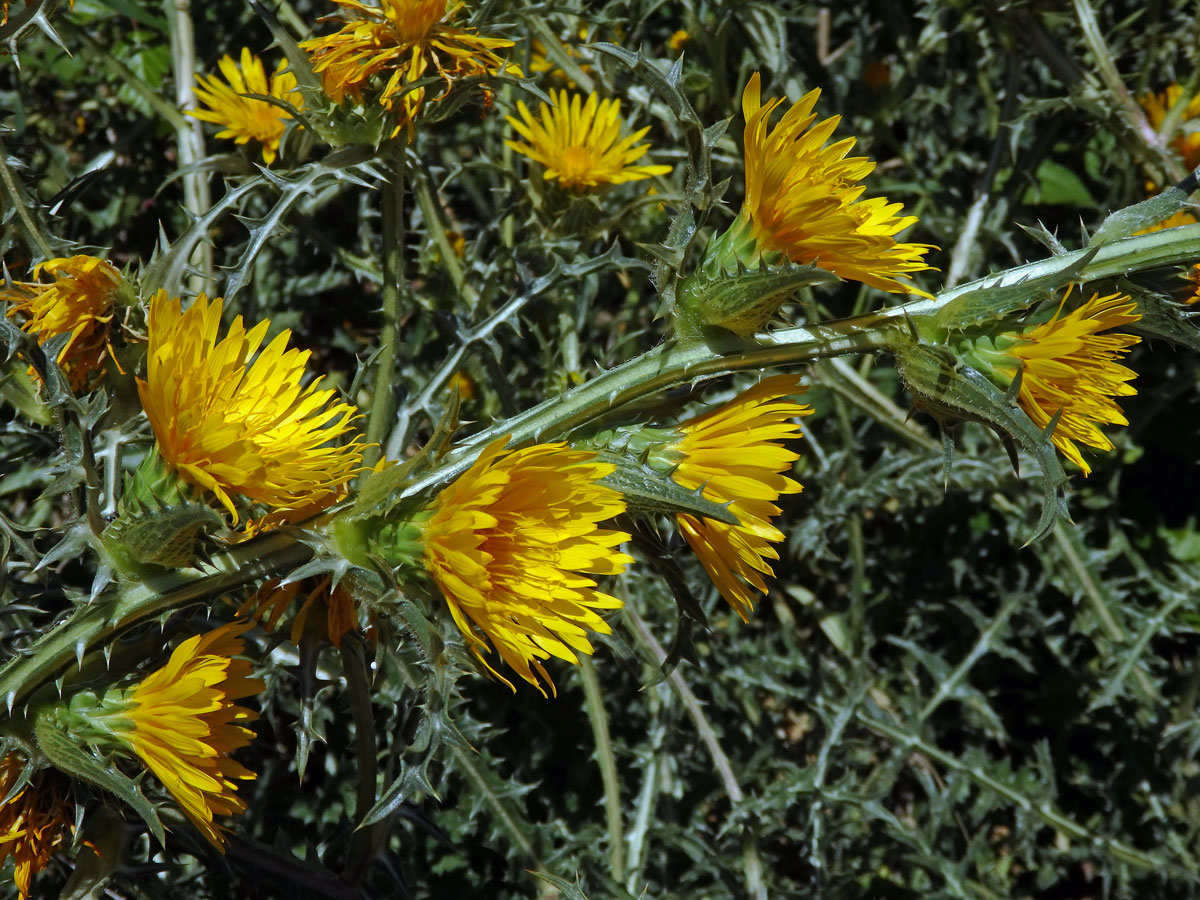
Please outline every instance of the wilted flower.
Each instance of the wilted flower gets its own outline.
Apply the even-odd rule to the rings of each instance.
[[[721,406],[677,426],[681,436],[666,448],[682,455],[671,477],[685,488],[702,489],[703,498],[722,504],[740,521],[738,525],[685,514],[677,515],[680,530],[725,600],[746,621],[755,604],[755,592],[767,593],[764,577],[774,574],[767,560],[780,558],[772,544],[783,540],[784,535],[771,521],[781,512],[775,502],[781,495],[800,492],[803,486],[784,474],[799,456],[781,443],[803,436],[795,417],[812,414],[812,408],[785,398],[804,390],[795,374],[769,377]]]
[[[613,471],[614,466],[596,461],[595,453],[571,450],[561,442],[505,452],[506,437],[489,444],[471,468],[437,496],[422,529],[425,567],[447,599],[453,619],[482,665],[512,687],[483,657],[492,649],[526,681],[543,691],[538,678],[555,688],[540,661],[552,656],[577,664],[577,653],[592,654],[587,632],[610,633],[610,628],[595,610],[621,608],[621,601],[597,590],[593,576],[619,574],[633,559],[616,548],[630,537],[628,533],[597,527],[626,509],[621,493],[596,482]]]
[[[813,109],[821,93],[814,89],[792,106],[773,129],[768,122],[772,113],[784,101],[780,97],[761,104],[759,73],[753,74],[743,94],[746,194],[741,213],[741,227],[749,229],[760,252],[776,251],[796,263],[814,264],[838,275],[885,291],[925,293],[900,279],[930,267],[923,261],[929,245],[897,243],[894,235],[918,221],[912,216],[899,217],[902,206],[882,198],[860,200],[864,187],[859,183],[876,165],[865,157],[845,158],[855,142],[852,137],[824,147],[841,119],[836,116],[817,123]]]
[[[1129,383],[1137,374],[1117,361],[1141,338],[1128,333],[1100,333],[1141,319],[1131,298],[1119,292],[1104,297],[1094,294],[1086,303],[1064,315],[1061,304],[1050,319],[1020,331],[975,340],[965,358],[1003,387],[1008,387],[1019,372],[1020,382],[1016,400],[1036,425],[1044,429],[1061,410],[1051,438],[1061,454],[1079,466],[1085,476],[1091,471],[1074,442],[1107,451],[1114,447],[1098,426],[1129,424],[1113,398],[1138,393]]]
[[[54,850],[62,845],[72,828],[69,819],[73,820],[73,808],[66,800],[66,780],[54,770],[42,769],[34,773],[28,783],[9,798],[27,766],[15,753],[9,753],[0,758],[0,865],[11,856],[14,862],[14,882],[22,899],[29,895],[32,876],[46,867]]]
[[[542,103],[536,119],[522,100],[517,100],[517,110],[521,115],[521,121],[509,116],[508,123],[528,144],[517,141],[504,141],[508,146],[545,167],[544,179],[555,180],[567,190],[583,193],[610,184],[621,184],[670,173],[671,166],[634,166],[650,148],[650,144],[637,144],[649,130],[649,126],[621,138],[621,100],[601,100],[597,94],[589,94],[585,104],[582,95],[562,90],[549,92],[555,106]]]
[[[230,495],[239,495],[277,510],[296,511],[318,509],[336,499],[337,492],[356,471],[364,450],[359,437],[344,445],[329,445],[333,440],[352,431],[355,407],[333,399],[336,391],[301,386],[309,351],[285,350],[291,331],[284,330],[250,362],[261,346],[270,323],[264,320],[247,333],[238,315],[222,340],[217,340],[223,304],[219,298],[210,304],[203,294],[182,314],[180,301],[159,291],[151,302],[148,323],[147,379],[137,381],[141,401],[157,438],[160,455],[185,480],[213,493],[238,522],[238,512]]]
[[[413,87],[418,81],[436,74],[445,85],[437,100],[446,97],[455,80],[507,73],[520,76],[520,68],[504,61],[494,51],[513,46],[511,40],[480,35],[474,28],[450,24],[464,4],[442,0],[381,0],[378,7],[354,0],[332,0],[349,13],[350,19],[337,33],[304,41],[300,46],[310,53],[314,71],[322,76],[324,91],[337,103],[348,95],[361,104],[364,88],[374,75],[387,74],[378,102],[397,117],[392,137],[407,126],[411,140],[413,122],[426,98],[426,87]]]
[[[294,75],[286,70],[286,61],[281,60],[268,82],[261,59],[246,48],[242,48],[239,64],[226,54],[218,64],[225,81],[214,75],[197,75],[196,97],[210,109],[189,110],[187,114],[197,119],[222,126],[216,137],[233,139],[239,145],[254,141],[260,142],[264,162],[268,165],[274,163],[288,121],[293,117],[286,109],[268,102],[241,95],[256,94],[274,97],[302,110],[304,103]]]
[[[7,315],[24,317],[23,330],[36,336],[40,344],[58,335],[69,334],[70,338],[58,353],[57,361],[67,374],[73,389],[84,390],[93,374],[103,368],[106,357],[111,353],[110,328],[115,308],[115,294],[122,284],[121,272],[104,260],[84,254],[67,258],[51,259],[35,267],[32,274],[36,280],[44,273],[54,278],[52,283],[18,282],[9,290],[0,285],[0,299],[9,303]]]
[[[114,736],[135,752],[180,805],[181,809],[215,847],[224,848],[223,830],[214,818],[244,812],[246,804],[237,794],[233,779],[250,780],[256,775],[232,759],[230,753],[249,744],[254,733],[243,726],[257,718],[257,713],[233,702],[261,691],[264,683],[253,677],[250,662],[234,658],[244,649],[241,637],[250,624],[230,624],[184,641],[174,651],[166,665],[152,673],[126,694],[126,708],[109,715],[109,726]]]

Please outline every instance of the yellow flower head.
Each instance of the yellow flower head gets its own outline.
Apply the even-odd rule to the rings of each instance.
[[[230,758],[229,753],[248,745],[254,733],[243,726],[257,718],[256,713],[233,702],[261,691],[264,683],[253,677],[250,662],[234,658],[244,649],[241,637],[250,624],[231,624],[186,640],[175,649],[166,665],[150,674],[127,694],[128,706],[120,715],[113,733],[133,750],[171,794],[187,816],[215,847],[223,849],[223,829],[214,818],[243,812],[246,807],[231,779],[250,780],[256,775]]]
[[[794,262],[816,265],[839,276],[894,293],[925,293],[900,279],[930,267],[922,260],[930,245],[897,243],[894,235],[918,221],[912,216],[898,217],[903,205],[880,198],[859,200],[864,188],[859,182],[876,167],[865,157],[844,158],[856,142],[851,137],[824,147],[841,119],[836,116],[817,123],[813,109],[821,93],[814,89],[792,106],[773,129],[769,123],[772,112],[784,101],[780,97],[761,104],[759,73],[752,75],[743,95],[746,195],[741,215],[763,250],[778,251]]]
[[[723,597],[745,622],[754,607],[756,591],[764,595],[768,590],[763,576],[774,576],[767,559],[779,559],[773,544],[783,540],[784,534],[771,523],[781,511],[775,502],[781,495],[800,492],[803,486],[785,475],[799,455],[785,447],[781,442],[803,436],[795,417],[810,415],[813,408],[785,398],[804,390],[795,375],[770,376],[727,403],[677,427],[683,436],[668,448],[683,455],[671,477],[685,488],[703,488],[702,497],[725,505],[739,520],[739,526],[689,515],[677,515],[680,530]]]
[[[506,453],[506,437],[489,444],[472,467],[438,495],[423,529],[424,565],[446,598],[454,621],[483,665],[512,687],[482,656],[492,647],[521,678],[543,691],[537,676],[555,689],[540,661],[552,656],[577,664],[577,653],[592,654],[587,632],[612,633],[595,609],[620,609],[622,601],[598,591],[592,575],[619,574],[633,559],[616,548],[630,537],[624,532],[600,528],[598,524],[625,511],[622,494],[596,482],[613,471],[613,465],[597,462],[592,452],[570,450],[564,443],[544,444]]]
[[[102,369],[111,348],[109,337],[115,307],[114,295],[122,283],[120,272],[109,263],[96,257],[79,255],[68,258],[51,259],[35,267],[33,273],[35,280],[44,273],[53,277],[52,283],[19,282],[6,291],[0,284],[0,299],[9,303],[7,314],[24,316],[23,330],[36,336],[40,344],[58,335],[71,334],[70,338],[57,356],[57,362],[67,373],[73,390],[81,390],[86,387],[92,375]]]
[[[620,101],[616,99],[600,100],[597,94],[590,94],[584,103],[582,95],[561,90],[550,94],[556,104],[552,107],[543,102],[536,119],[522,100],[517,104],[521,119],[507,116],[507,121],[526,142],[506,141],[507,146],[545,166],[544,179],[558,181],[563,188],[577,192],[587,192],[609,184],[618,184],[670,173],[672,167],[665,165],[633,165],[650,150],[650,145],[637,143],[649,131],[648,126],[621,139]]]
[[[359,437],[344,445],[333,446],[328,443],[352,430],[355,407],[333,400],[336,391],[300,386],[309,351],[285,350],[291,332],[285,329],[259,353],[270,322],[262,321],[247,333],[238,315],[224,338],[217,342],[223,303],[219,298],[210,304],[202,294],[185,313],[179,301],[160,290],[151,300],[148,323],[147,377],[137,382],[140,398],[157,438],[160,455],[187,481],[213,493],[238,522],[238,512],[230,495],[239,495],[277,510],[308,511],[333,502],[340,487],[356,472],[364,448]]]
[[[55,770],[43,769],[36,772],[28,783],[5,802],[6,798],[18,783],[26,765],[16,754],[10,753],[0,758],[0,865],[10,856],[14,859],[14,881],[22,900],[29,895],[31,878],[48,864],[52,853],[59,847],[72,829],[69,819],[73,819],[73,808],[66,801],[66,781]]]
[[[1075,445],[1075,441],[1100,450],[1112,450],[1113,444],[1097,426],[1129,424],[1112,397],[1136,395],[1136,391],[1129,383],[1137,374],[1117,361],[1141,338],[1127,333],[1099,333],[1138,321],[1141,317],[1135,310],[1135,303],[1126,295],[1117,293],[1102,297],[1095,293],[1085,304],[1063,316],[1061,305],[1049,321],[995,342],[997,350],[1004,355],[994,366],[1008,369],[1014,378],[1021,371],[1018,403],[1041,429],[1062,409],[1052,439],[1058,450],[1088,475],[1090,468]]]
[[[267,102],[241,95],[256,94],[278,98],[301,110],[304,104],[294,74],[285,71],[286,61],[281,60],[268,82],[261,59],[246,48],[242,48],[239,66],[228,54],[218,62],[224,81],[214,75],[197,75],[196,98],[210,109],[189,110],[187,114],[197,119],[223,126],[217,138],[230,138],[240,145],[256,140],[261,146],[264,161],[268,166],[275,161],[287,121],[293,118],[287,110]]]
[[[1200,119],[1200,94],[1189,99],[1182,116],[1183,132],[1170,137],[1170,144],[1182,157],[1187,168],[1193,170],[1200,165],[1200,122],[1194,121]],[[1140,98],[1139,102],[1145,111],[1152,127],[1156,130],[1160,129],[1169,111],[1181,99],[1183,88],[1176,83],[1171,85],[1162,93],[1152,93]]]
[[[302,42],[300,46],[310,54],[314,71],[322,76],[324,91],[337,103],[348,95],[361,104],[365,86],[377,74],[387,74],[379,103],[397,118],[392,137],[407,126],[411,140],[414,121],[427,95],[424,87],[410,88],[414,83],[436,74],[445,85],[437,100],[446,97],[454,80],[506,73],[520,76],[520,68],[505,62],[494,51],[514,45],[510,40],[479,35],[476,29],[449,24],[464,4],[442,0],[379,0],[378,7],[355,0],[332,0],[350,14],[350,20],[336,33]]]
[[[682,52],[684,45],[689,42],[692,38],[689,32],[685,30],[676,30],[668,39],[667,44],[672,53],[676,55]]]

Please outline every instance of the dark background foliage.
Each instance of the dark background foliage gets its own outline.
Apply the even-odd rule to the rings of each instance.
[[[1199,582],[1196,363],[1188,353],[1147,340],[1131,356],[1140,393],[1123,404],[1130,420],[1088,478],[1072,478],[1069,520],[1027,547],[1039,497],[1032,460],[1018,478],[991,432],[963,426],[947,483],[935,423],[913,417],[888,360],[851,359],[814,365],[799,495],[788,499],[775,589],[742,625],[668,533],[648,535],[642,556],[678,573],[676,594],[645,563],[612,587],[628,604],[595,657],[619,788],[626,877],[614,880],[597,747],[578,669],[556,666],[557,699],[462,672],[453,628],[427,608],[442,639],[424,640],[410,618],[380,615],[370,644],[372,736],[348,714],[351,656],[327,647],[303,660],[283,638],[257,637],[268,681],[258,739],[243,760],[261,774],[243,789],[250,806],[224,859],[179,825],[164,851],[130,825],[124,863],[107,883],[113,897],[643,897],[1020,898],[1185,897],[1197,894],[1197,586]],[[963,2],[520,2],[473,3],[487,28],[578,44],[578,32],[670,60],[669,36],[687,30],[681,84],[705,124],[735,116],[713,165],[732,185],[708,224],[721,227],[741,203],[739,95],[752,70],[762,70],[768,97],[822,88],[819,108],[879,164],[867,193],[902,201],[921,221],[905,238],[937,245],[924,286],[967,280],[1047,253],[1022,226],[1044,225],[1068,245],[1169,175],[1107,89],[1075,4]],[[410,203],[406,244],[413,309],[404,329],[402,399],[413,397],[463,334],[518,295],[538,289],[517,320],[468,344],[462,369],[474,385],[463,419],[484,423],[527,406],[655,343],[663,328],[639,243],[662,241],[685,171],[678,122],[615,60],[578,51],[598,90],[623,98],[623,113],[650,127],[655,161],[677,163],[673,178],[612,190],[597,203],[564,208],[502,144],[518,90],[502,88],[490,113],[473,98],[419,135],[410,152],[438,196],[440,223]],[[36,34],[0,65],[7,158],[40,202],[62,241],[107,249],[118,264],[148,262],[159,235],[185,229],[172,130],[131,87],[114,60],[169,97],[170,54],[161,8],[138,0],[80,0],[53,20],[71,54]],[[292,329],[317,369],[349,390],[378,330],[379,222],[374,191],[340,183],[300,202],[265,249],[234,311]],[[1095,3],[1109,59],[1135,96],[1192,77],[1199,45],[1194,3]],[[65,513],[53,499],[37,499],[56,443],[1,411],[0,490],[9,516],[28,527],[52,527]],[[18,647],[89,585],[84,561],[42,580],[7,580],[4,644]],[[242,0],[212,0],[194,8],[203,71],[244,45],[266,52],[270,32]],[[803,298],[786,316],[795,322],[862,311],[888,299],[848,284]],[[358,834],[362,743],[375,752],[387,816],[365,842]],[[226,216],[211,236],[218,265],[235,266],[248,238],[244,223]],[[433,230],[462,236],[464,292],[447,273]],[[249,176],[253,161],[209,136],[231,179]],[[427,435],[446,394],[412,411],[414,443]],[[30,256],[8,230],[3,247],[8,270],[23,278]],[[320,0],[295,0],[294,17],[309,23],[332,10]],[[35,884],[40,896],[56,896],[67,869],[58,863]],[[277,197],[265,189],[248,198],[242,217],[264,216]],[[658,644],[683,658],[664,678]],[[728,397],[733,385],[716,385],[703,399]]]

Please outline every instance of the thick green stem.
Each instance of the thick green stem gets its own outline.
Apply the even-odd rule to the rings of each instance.
[[[14,177],[6,162],[7,157],[3,142],[0,140],[0,188],[4,189],[2,195],[14,210],[29,249],[39,254],[42,260],[49,259],[54,255],[48,239],[42,232],[39,224],[30,212],[32,205],[25,196],[22,187]]]
[[[368,450],[364,455],[364,464],[372,467],[379,458],[382,446],[393,422],[393,382],[397,350],[400,340],[400,323],[404,290],[404,249],[405,233],[403,215],[405,188],[405,152],[402,144],[392,146],[392,184],[381,192],[383,259],[382,311],[383,320],[367,429]]]
[[[79,610],[0,668],[0,698],[9,710],[43,684],[55,677],[92,647],[139,623],[158,615],[224,593],[268,575],[294,568],[311,557],[312,551],[289,536],[275,533],[250,541],[214,558],[211,567],[217,571],[203,573],[193,570],[174,572],[126,586],[114,596],[95,601]]]
[[[613,410],[686,381],[715,377],[740,371],[783,365],[797,365],[826,357],[891,349],[901,337],[898,322],[872,319],[873,328],[859,328],[859,321],[849,319],[807,328],[798,328],[745,339],[727,333],[702,341],[683,343],[669,342],[560,395],[478,433],[446,457],[446,463],[434,471],[409,483],[403,496],[412,496],[453,480],[473,463],[480,447],[501,436],[509,435],[512,445],[558,439],[577,428],[595,422]]]

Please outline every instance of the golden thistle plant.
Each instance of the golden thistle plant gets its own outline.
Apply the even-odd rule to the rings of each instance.
[[[626,859],[615,760],[604,752],[603,682],[608,661],[647,662],[647,692],[669,683],[697,723],[703,706],[678,675],[692,629],[782,629],[778,583],[795,564],[794,535],[821,499],[805,434],[831,418],[828,385],[893,411],[896,406],[840,358],[876,353],[944,431],[945,478],[954,474],[953,435],[962,421],[987,424],[1013,459],[1035,462],[1041,513],[1008,499],[1020,545],[1064,534],[1066,486],[1109,466],[1150,336],[1198,350],[1183,281],[1200,253],[1200,224],[1154,230],[1186,207],[1196,176],[1110,215],[1073,250],[1046,233],[1047,257],[943,288],[937,240],[902,203],[882,195],[875,169],[819,87],[793,99],[765,72],[725,73],[736,109],[696,111],[682,69],[594,37],[572,49],[571,89],[552,77],[556,37],[534,12],[447,0],[332,0],[302,38],[254,4],[280,51],[264,58],[248,47],[199,67],[191,105],[153,97],[182,135],[204,122],[219,154],[181,174],[225,170],[224,193],[164,232],[152,254],[116,245],[99,251],[39,205],[25,171],[0,158],[6,214],[2,394],[15,473],[22,446],[42,455],[33,475],[3,485],[5,657],[0,663],[0,863],[21,898],[67,880],[78,898],[167,853],[246,867],[288,801],[254,784],[288,771],[296,798],[336,775],[336,811],[311,815],[299,844],[322,845],[329,876],[290,856],[288,881],[331,895],[388,867],[390,832],[402,818],[438,832],[423,802],[450,798],[438,768],[469,775],[453,785],[512,827],[517,856],[568,897],[574,886],[520,832],[514,796],[475,756],[488,704],[510,691],[548,727],[582,700],[599,742],[612,884],[639,893],[649,818]],[[859,724],[896,746],[975,780],[1068,838],[1101,846],[1126,864],[1153,868],[1159,856],[1074,819],[893,726],[882,691],[873,713],[851,711],[823,729]],[[647,629],[645,599],[671,594],[677,606],[675,646],[665,651]],[[659,41],[670,59],[713,44],[721,32],[697,19]],[[741,869],[748,896],[766,896],[752,821],[744,820]],[[802,610],[805,632],[844,636],[832,617]],[[1156,128],[1181,101],[1178,89],[1147,105]],[[709,727],[701,732],[728,785],[734,774]],[[61,40],[100,55],[96,42],[74,27]],[[859,293],[855,315],[834,303],[842,284]],[[505,195],[491,220],[471,219],[492,193]],[[1173,293],[1137,280],[1184,273]],[[453,180],[473,169],[485,175],[460,195]],[[335,287],[339,303],[304,303],[309,294]],[[205,268],[208,241],[228,265]],[[1009,474],[992,466],[986,484],[1008,485]],[[317,251],[338,271],[309,271]],[[285,282],[296,307],[270,297]],[[355,761],[352,781],[333,747]],[[748,811],[735,781],[727,799]]]

